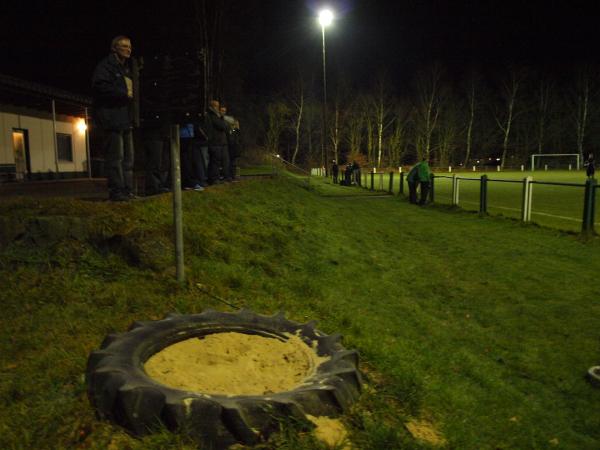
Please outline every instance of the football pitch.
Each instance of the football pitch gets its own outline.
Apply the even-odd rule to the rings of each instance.
[[[479,211],[480,179],[485,173],[488,177],[488,213],[492,215],[500,215],[510,218],[521,219],[523,189],[523,179],[528,176],[533,177],[531,221],[540,225],[571,231],[581,231],[586,177],[584,171],[546,171],[524,172],[519,171],[485,172],[462,172],[452,173],[435,171],[434,199],[436,204],[452,205],[452,175],[459,178],[459,196],[458,207],[468,211]],[[389,174],[375,174],[375,190],[389,190]],[[595,227],[600,226],[600,191],[596,188]],[[399,193],[400,176],[395,172],[393,184],[393,194]],[[544,183],[556,183],[575,184],[579,186],[561,185],[549,185]],[[408,188],[405,180],[404,195],[408,195]],[[367,184],[370,188],[370,178]]]

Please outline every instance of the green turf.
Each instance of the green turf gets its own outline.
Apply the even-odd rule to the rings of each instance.
[[[435,172],[435,203],[452,205],[452,180],[449,178],[455,175],[461,179],[459,183],[459,207],[467,211],[479,211],[480,193],[480,179],[483,174],[488,175],[488,214],[517,219],[521,219],[523,180],[526,176],[532,176],[534,181],[576,184],[581,186],[558,186],[539,184],[533,184],[532,222],[540,225],[568,231],[581,231],[583,216],[585,173],[581,171],[544,171],[526,172],[515,171],[471,172]],[[390,178],[389,173],[376,173],[372,181],[375,192],[389,192],[389,182]],[[399,174],[395,171],[391,193],[398,194],[400,181]],[[600,211],[600,189],[596,189],[596,211]],[[362,177],[366,182],[366,187],[371,190],[371,178],[369,173]],[[596,212],[595,226],[600,228],[600,212]],[[332,185],[330,180],[317,177],[322,184]],[[408,188],[405,180],[404,192],[407,196]]]
[[[181,288],[173,281],[170,195],[122,205],[79,201],[14,199],[0,202],[0,301],[3,307],[0,324],[0,449],[172,449],[194,448],[185,438],[164,432],[138,441],[113,425],[96,420],[86,398],[83,374],[87,357],[109,332],[125,330],[132,321],[157,319],[172,311],[192,313],[208,308],[231,310],[197,287],[265,315],[284,310],[293,321],[318,320],[324,333],[342,332],[347,347],[359,349],[368,387],[357,406],[344,417],[355,449],[425,449],[434,447],[412,437],[403,425],[412,418],[428,418],[441,433],[450,449],[600,449],[600,390],[592,387],[583,377],[590,366],[600,364],[599,241],[506,220],[432,207],[418,208],[397,197],[325,197],[299,183],[282,178],[257,180],[184,193],[187,284]],[[321,449],[311,437],[288,426],[264,448]]]

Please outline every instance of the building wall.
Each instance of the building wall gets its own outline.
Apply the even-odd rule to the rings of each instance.
[[[48,119],[0,111],[0,166],[15,164],[13,151],[12,134],[14,128],[24,129],[28,131],[31,174],[52,172],[56,172],[55,155],[55,143],[53,133],[53,121]],[[87,159],[85,134],[77,129],[76,125],[79,118],[71,117],[62,117],[56,123],[56,133],[71,134],[73,155],[73,161],[59,161],[59,173],[80,173],[87,172]]]

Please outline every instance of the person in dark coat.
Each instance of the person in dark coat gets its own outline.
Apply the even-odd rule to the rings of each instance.
[[[348,186],[350,186],[352,182],[352,172],[353,168],[351,163],[347,163],[344,174],[344,180],[343,185]]]
[[[588,178],[593,178],[595,173],[595,170],[594,157],[593,153],[589,153],[588,158],[588,159],[585,164],[586,168],[586,174]]]
[[[97,125],[105,134],[104,154],[108,181],[109,199],[113,201],[125,201],[135,197],[133,193],[133,174],[134,150],[132,134],[133,122],[133,81],[129,61],[132,50],[130,39],[125,36],[117,36],[111,42],[111,53],[96,66],[92,79],[92,86],[94,98],[94,109]]]
[[[198,125],[191,122],[181,124],[180,131],[181,161],[182,181],[183,189],[188,190],[203,191],[206,184],[204,161],[201,149],[201,144],[200,140],[201,136],[198,136],[199,129]]]
[[[356,185],[360,186],[362,185],[361,178],[361,169],[359,164],[355,161],[353,161],[352,165],[354,181]]]
[[[334,184],[338,184],[339,167],[336,160],[333,160],[332,163],[332,172],[333,182]]]
[[[209,156],[208,179],[209,184],[219,183],[219,172],[222,167],[224,171],[224,178],[230,178],[229,173],[229,167],[228,154],[225,158],[225,152],[227,152],[227,134],[229,127],[221,115],[219,101],[215,100],[211,100],[209,108],[206,115],[206,125],[205,130],[208,137]]]
[[[227,114],[227,106],[221,103],[219,110],[223,119],[226,123],[228,128],[226,133],[227,141],[227,147],[224,155],[223,168],[223,176],[226,181],[233,181],[236,174],[236,158],[239,156],[235,153],[238,149],[236,146],[236,140],[238,136],[236,132],[239,131],[239,122],[236,129],[236,119],[232,116]],[[225,169],[225,164],[227,164],[227,168]]]

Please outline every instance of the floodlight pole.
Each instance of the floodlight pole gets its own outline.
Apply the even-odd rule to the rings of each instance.
[[[327,90],[326,67],[326,55],[325,32],[325,24],[323,23],[321,24],[322,32],[322,55],[323,77],[323,94],[322,117],[322,125],[323,129],[322,136],[322,167],[325,167],[325,174],[327,177],[328,171],[328,167],[329,157],[327,149],[326,141],[327,131]]]

